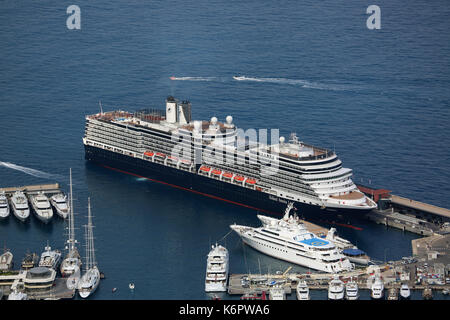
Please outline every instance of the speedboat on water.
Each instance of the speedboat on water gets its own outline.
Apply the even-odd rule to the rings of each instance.
[[[63,193],[59,193],[52,196],[51,195],[50,201],[51,203],[55,209],[57,214],[61,217],[65,219],[68,217],[69,213],[69,207],[67,203],[67,197]]]
[[[285,215],[282,219],[278,219],[266,216],[258,215],[258,219],[262,222],[262,227],[257,228],[237,225],[235,224],[230,226],[242,239],[244,243],[270,256],[309,268],[330,273],[336,273],[353,270],[354,266],[339,250],[332,241],[321,239],[313,233],[308,231],[302,221],[295,215],[289,217],[289,212],[293,208],[293,204],[289,203],[285,211]]]
[[[30,211],[27,198],[23,192],[18,190],[12,195],[11,200],[11,206],[13,210],[13,213],[15,217],[22,221],[26,221],[29,217],[30,213]]]
[[[8,217],[10,214],[10,209],[9,207],[7,198],[4,191],[3,190],[0,194],[0,219],[4,219]]]
[[[233,76],[233,79],[236,80],[244,80],[247,78],[244,76]]]
[[[347,300],[358,300],[359,296],[359,292],[357,283],[352,279],[351,281],[347,282],[345,286],[346,292],[345,296]]]
[[[61,252],[58,250],[52,250],[47,241],[47,247],[46,245],[45,250],[41,255],[41,257],[39,263],[39,267],[45,267],[50,268],[56,270],[60,262],[61,256]]]
[[[345,289],[343,281],[341,281],[337,275],[333,279],[329,284],[328,293],[328,299],[331,300],[343,300],[344,298],[344,291]]]
[[[228,250],[224,247],[216,243],[216,244],[211,247],[211,250],[208,254],[207,258],[207,262],[205,282],[205,292],[225,292],[227,289],[228,274],[229,268],[228,261],[229,263],[229,257]]]
[[[53,215],[53,210],[47,197],[43,192],[39,192],[38,194],[34,195],[30,195],[30,202],[32,206],[34,212],[37,218],[41,221],[45,223],[47,223],[52,219]]]
[[[302,280],[304,281],[299,281],[298,286],[297,284],[296,291],[297,299],[300,300],[310,300],[309,289],[306,283],[306,281]]]

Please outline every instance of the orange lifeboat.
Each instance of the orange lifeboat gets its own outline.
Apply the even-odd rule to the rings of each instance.
[[[212,169],[210,167],[202,166],[200,169],[200,170],[206,172],[208,172]]]
[[[224,176],[222,177],[231,178],[233,174],[228,172],[226,172],[222,175]]]
[[[247,179],[246,182],[248,184],[254,185],[256,182],[254,179]]]
[[[168,156],[168,160],[169,159],[176,162],[177,160],[178,162],[178,158],[172,156]]]
[[[244,177],[240,176],[236,176],[233,178],[237,181],[242,182],[244,179]]]
[[[156,152],[156,156],[165,158],[167,156],[165,154],[161,153],[158,152],[157,154]]]
[[[144,154],[145,156],[152,157],[154,154],[154,152],[148,151],[147,150]]]
[[[212,171],[212,174],[216,175],[220,175],[222,172],[223,171],[219,170],[216,169]]]

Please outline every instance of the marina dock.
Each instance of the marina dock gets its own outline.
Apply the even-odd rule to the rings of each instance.
[[[35,194],[40,192],[44,192],[46,194],[53,194],[61,192],[60,187],[58,183],[53,183],[53,184],[31,185],[27,186],[15,187],[8,187],[0,188],[0,193],[4,191],[7,196],[11,196],[13,193],[17,191],[21,191],[27,194]]]

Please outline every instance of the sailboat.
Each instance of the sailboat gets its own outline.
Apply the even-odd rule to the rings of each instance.
[[[86,240],[86,259],[85,270],[86,270],[79,283],[78,291],[81,298],[86,298],[95,291],[99,284],[100,280],[100,273],[96,263],[95,254],[94,244],[93,229],[91,211],[90,202],[90,198],[88,198],[88,224],[85,228]]]
[[[76,249],[77,240],[75,240],[74,216],[73,207],[72,179],[72,172],[70,168],[70,196],[69,194],[70,202],[70,207],[68,223],[68,238],[66,247],[67,253],[60,267],[61,273],[63,277],[68,277],[74,275],[76,275],[76,271],[80,269],[82,263],[77,247]],[[71,282],[78,279],[72,277]]]

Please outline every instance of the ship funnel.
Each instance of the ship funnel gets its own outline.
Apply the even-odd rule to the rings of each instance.
[[[178,121],[177,102],[175,98],[171,96],[169,96],[166,100],[166,121],[170,123],[175,123]]]

